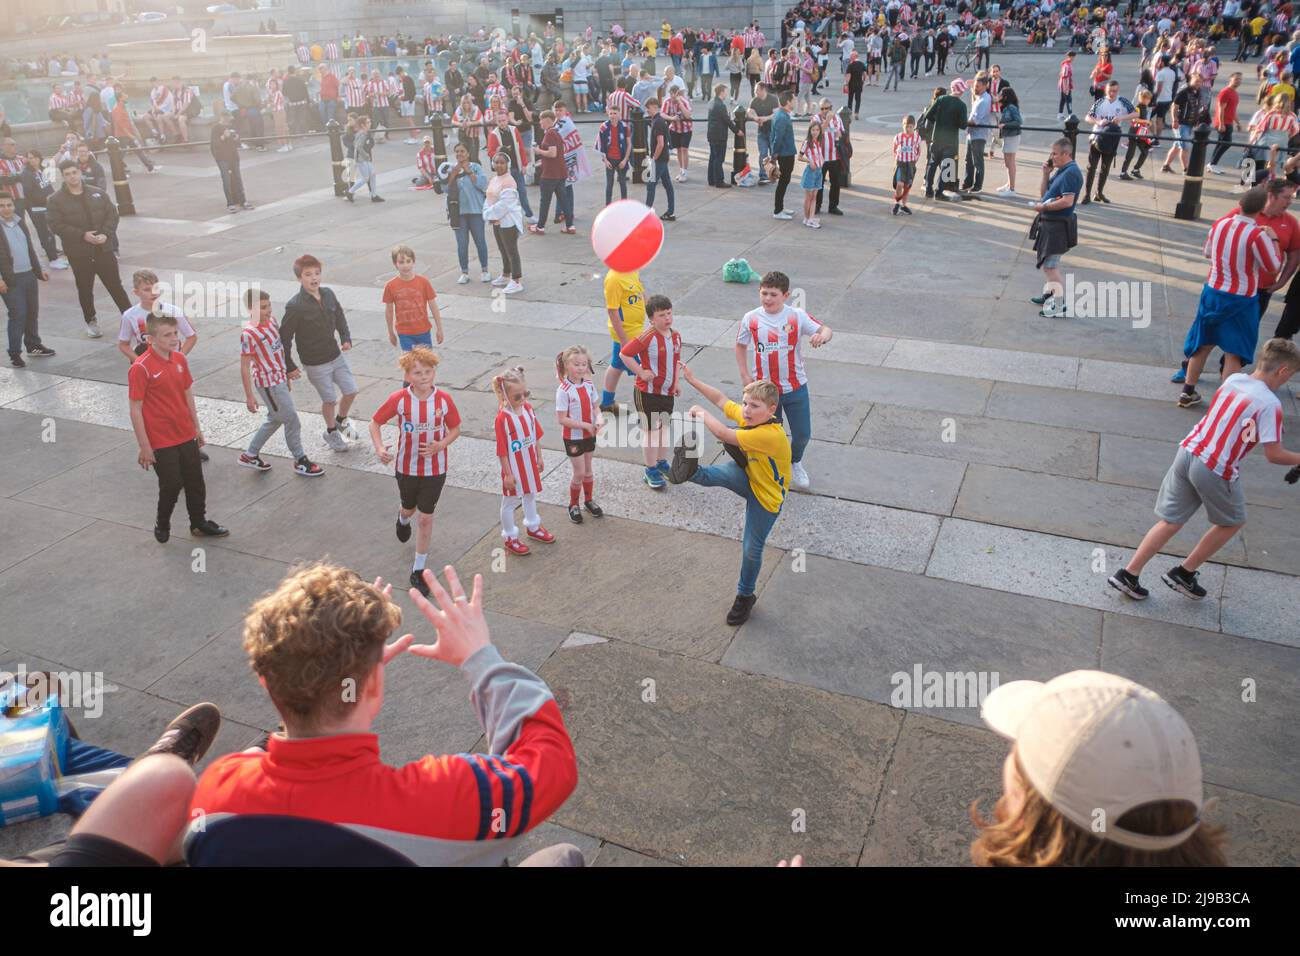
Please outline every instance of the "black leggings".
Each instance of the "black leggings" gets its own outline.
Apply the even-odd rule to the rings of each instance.
[[[1097,185],[1097,194],[1103,194],[1110,169],[1115,157],[1115,153],[1107,154],[1102,152],[1094,143],[1089,146],[1089,159],[1085,192],[1085,197],[1091,195],[1094,177],[1100,163],[1100,170]]]
[[[503,261],[502,273],[510,275],[517,282],[522,276],[522,266],[518,249],[519,229],[513,226],[503,227],[499,224],[493,224],[494,233]]]
[[[774,199],[774,211],[778,213],[782,212],[787,188],[790,182],[795,160],[794,155],[776,157],[779,170],[779,177]]]
[[[1136,162],[1132,167],[1134,171],[1140,170],[1148,155],[1151,145],[1131,135],[1129,141],[1122,168],[1122,172],[1127,173],[1135,153],[1139,154]]]
[[[860,112],[862,92],[860,88],[855,90],[851,86],[848,93],[848,107],[855,115]]]

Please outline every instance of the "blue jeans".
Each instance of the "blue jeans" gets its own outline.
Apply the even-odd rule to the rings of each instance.
[[[455,228],[458,259],[462,273],[468,273],[469,269],[468,247],[470,237],[473,237],[482,271],[488,271],[488,254],[484,223],[481,213],[461,213],[461,225]]]
[[[710,142],[706,181],[707,185],[712,186],[722,185],[726,182],[723,168],[726,146],[726,142],[718,143]]]
[[[791,442],[792,463],[800,462],[811,436],[810,405],[808,389],[806,384],[794,390],[780,394],[777,412],[774,418],[780,423],[788,413]]]
[[[511,169],[512,176],[516,182],[519,199],[525,217],[531,217],[533,213],[531,207],[528,197],[527,189],[524,176],[522,170],[517,166],[512,164]]]
[[[564,179],[542,179],[541,184],[541,201],[538,222],[538,227],[544,229],[549,220],[551,197],[555,196],[559,212],[564,218],[566,226],[572,227],[573,221],[572,190],[567,188]]]
[[[12,354],[20,354],[25,338],[26,348],[30,351],[41,346],[37,323],[39,302],[37,274],[33,269],[15,275],[8,291],[1,296],[5,304],[8,315],[7,329],[8,339],[8,351]]]
[[[621,199],[626,199],[628,180],[627,167],[619,163],[605,169],[606,183],[606,206],[612,202],[613,188],[616,176],[619,186]]]
[[[753,493],[746,473],[732,460],[716,465],[700,466],[689,480],[694,483],[708,487],[725,487],[746,500],[746,516],[742,540],[742,560],[737,592],[741,596],[753,596],[761,567],[763,550],[767,538],[780,512],[769,511],[759,503]]]
[[[666,214],[670,215],[674,214],[675,198],[672,181],[669,171],[669,164],[665,154],[665,158],[654,161],[655,180],[648,181],[645,204],[653,209],[658,185],[662,184],[667,197],[668,206]]]
[[[759,156],[759,175],[760,181],[766,182],[768,179],[765,169],[765,162],[769,154],[770,150],[769,142],[768,125],[758,126],[756,134],[758,144]]]
[[[433,344],[431,332],[427,331],[419,334],[398,334],[399,346],[402,352],[409,351],[415,347],[421,345],[426,347],[433,348]]]

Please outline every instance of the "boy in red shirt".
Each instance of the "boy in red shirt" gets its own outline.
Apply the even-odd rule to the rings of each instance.
[[[427,277],[415,274],[415,252],[407,244],[393,247],[391,258],[399,273],[385,285],[382,297],[386,307],[386,321],[390,344],[406,352],[419,345],[431,348],[434,344],[430,334],[435,325],[437,343],[442,344],[444,336],[440,313],[436,301],[436,294]]]
[[[154,536],[161,544],[169,540],[171,515],[183,487],[193,535],[221,537],[229,534],[228,530],[205,516],[206,490],[198,451],[205,443],[198,421],[194,399],[190,390],[193,381],[185,358],[179,350],[178,322],[173,316],[151,314],[147,320],[150,347],[132,366],[128,374],[130,416],[139,447],[138,463],[145,469],[154,466],[160,487]]]

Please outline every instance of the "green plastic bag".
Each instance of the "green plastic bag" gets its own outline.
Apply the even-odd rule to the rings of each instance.
[[[733,258],[724,265],[723,272],[724,282],[747,284],[760,274],[752,270],[746,259],[740,258]]]

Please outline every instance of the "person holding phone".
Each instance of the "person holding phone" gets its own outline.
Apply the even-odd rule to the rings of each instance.
[[[110,241],[119,221],[118,210],[102,190],[83,183],[81,169],[75,159],[65,159],[58,166],[64,185],[48,200],[47,215],[50,228],[59,238],[74,275],[87,336],[91,338],[103,337],[97,322],[93,290],[95,278],[99,278],[120,311],[125,312],[132,304],[121,282],[117,260]]]

